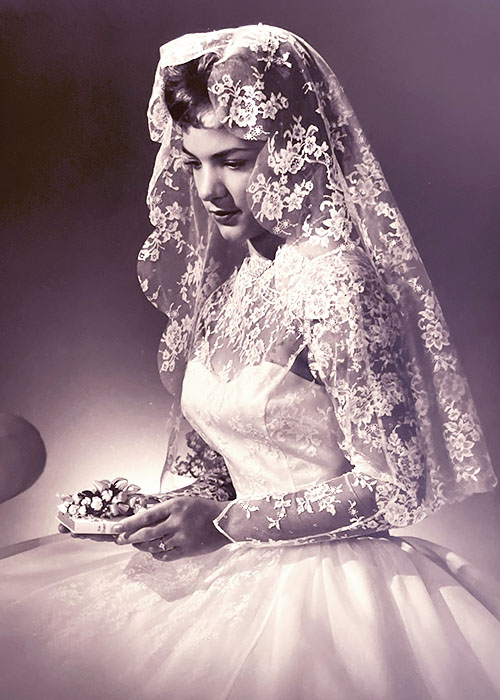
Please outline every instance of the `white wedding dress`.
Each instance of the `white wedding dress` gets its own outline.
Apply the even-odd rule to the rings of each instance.
[[[111,543],[71,539],[62,535],[36,548],[1,560],[2,588],[6,602],[0,615],[2,641],[0,695],[6,700],[112,699],[167,700],[327,700],[492,700],[500,697],[500,587],[458,556],[438,546],[416,538],[398,538],[383,534],[358,538],[277,542],[234,542],[211,554],[168,563]],[[191,424],[225,457],[240,503],[266,498],[266,494],[299,490],[330,479],[329,464],[338,457],[329,401],[323,386],[292,373],[288,367],[266,361],[245,368],[226,382],[196,356],[189,363],[183,386],[183,409]],[[248,527],[258,512],[249,511]]]

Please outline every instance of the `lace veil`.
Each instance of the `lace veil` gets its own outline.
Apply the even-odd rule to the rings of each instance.
[[[211,103],[224,127],[236,137],[263,142],[247,191],[252,213],[262,226],[285,240],[274,263],[274,295],[290,314],[284,335],[296,332],[295,318],[320,318],[325,313],[325,283],[345,269],[343,286],[335,285],[335,313],[349,302],[353,287],[363,285],[363,276],[352,274],[352,259],[358,269],[368,269],[396,306],[418,437],[425,454],[425,473],[412,519],[403,518],[401,524],[417,519],[447,501],[459,500],[472,493],[493,488],[495,481],[470,393],[455,353],[442,312],[422,262],[380,168],[335,74],[318,53],[300,38],[282,29],[259,25],[183,36],[162,47],[148,114],[152,139],[161,143],[147,195],[153,231],[139,254],[139,280],[148,300],[167,316],[168,324],[159,348],[159,370],[171,398],[170,424],[172,431],[167,467],[172,463],[180,417],[180,391],[198,317],[207,299],[241,264],[247,251],[225,243],[196,195],[191,173],[182,166],[180,129],[171,120],[163,98],[165,66],[182,64],[211,51],[221,57],[213,66],[208,85]],[[299,343],[279,339],[262,323],[260,332],[251,336],[254,352],[243,352],[241,345],[233,372],[267,358],[285,365],[296,355]],[[353,404],[366,401],[366,382],[354,358],[352,369],[343,375],[343,393]],[[353,335],[352,357],[386,331],[373,326]],[[345,453],[356,462],[355,421],[352,410],[349,427],[343,422]],[[376,430],[372,420],[361,436],[365,443]],[[377,476],[392,468],[378,465]],[[385,362],[380,355],[374,364]]]

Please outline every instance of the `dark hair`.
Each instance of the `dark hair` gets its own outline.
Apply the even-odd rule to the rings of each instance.
[[[165,70],[165,99],[167,107],[174,121],[183,127],[190,126],[201,127],[200,114],[211,106],[208,90],[208,81],[213,65],[220,57],[215,53],[211,52],[188,62],[175,66],[168,66]]]

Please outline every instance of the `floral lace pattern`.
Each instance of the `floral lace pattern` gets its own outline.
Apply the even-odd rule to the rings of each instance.
[[[375,498],[376,480],[360,473],[351,472],[344,475],[294,493],[270,495],[263,499],[239,499],[229,504],[221,513],[215,521],[217,528],[233,541],[247,541],[255,544],[303,544],[340,539],[351,536],[372,535],[377,532],[385,532],[390,526],[378,509]]]
[[[404,524],[445,503],[494,486],[495,481],[471,397],[428,276],[379,166],[335,74],[320,56],[301,39],[284,30],[259,25],[181,38],[163,48],[149,109],[152,138],[162,142],[147,197],[155,230],[139,255],[139,276],[146,295],[169,319],[159,353],[160,372],[172,399],[169,420],[173,428],[168,464],[175,458],[175,429],[179,421],[181,388],[187,360],[195,354],[224,381],[231,381],[247,368],[271,361],[284,368],[307,346],[311,371],[327,388],[339,427],[338,442],[352,464],[378,479],[377,498],[392,523]],[[263,141],[247,190],[254,218],[285,241],[272,267],[261,271],[268,283],[258,286],[233,273],[243,262],[246,251],[224,244],[198,198],[190,174],[180,166],[181,131],[173,124],[163,99],[163,67],[192,59],[214,50],[221,58],[214,64],[208,86],[212,105],[224,127],[236,137]]]
[[[214,368],[219,376],[227,381],[231,379],[245,366],[259,364],[265,360],[272,361],[281,355],[288,362],[289,357],[297,352],[301,342],[295,319],[273,285],[271,262],[256,255],[244,260],[241,270],[220,287],[208,298],[199,315],[198,329],[193,342],[195,356]]]
[[[193,357],[207,368],[214,385],[192,405],[186,400],[187,416],[213,446],[229,458],[229,469],[239,497],[227,507],[217,524],[231,539],[267,542],[292,540],[298,543],[366,534],[415,522],[450,499],[450,492],[444,495],[440,479],[444,465],[436,459],[437,449],[427,425],[433,408],[403,339],[401,313],[367,256],[358,250],[338,250],[307,260],[292,246],[282,246],[273,262],[264,263],[253,254],[207,302],[202,312]],[[280,367],[278,358],[284,357],[279,345],[283,337],[293,346],[295,355],[306,345],[311,371],[319,383],[301,380],[288,390],[282,377],[290,377],[289,365],[281,366],[281,381],[258,380],[257,370],[266,365]],[[473,492],[476,482],[470,476],[468,463],[454,462],[456,482]],[[351,466],[349,477],[328,478],[338,458],[338,445]],[[242,396],[236,380],[254,384],[261,404]],[[312,488],[275,491],[276,485],[314,483]],[[256,329],[266,337],[266,356],[253,352],[259,340]],[[451,465],[456,453],[452,442],[447,456]],[[220,357],[238,370],[228,376],[228,366]],[[244,341],[252,336],[251,356]],[[245,492],[264,495],[257,497],[241,496]],[[273,335],[265,335],[268,321]],[[238,474],[243,464],[248,474]],[[299,453],[302,464],[294,460]]]

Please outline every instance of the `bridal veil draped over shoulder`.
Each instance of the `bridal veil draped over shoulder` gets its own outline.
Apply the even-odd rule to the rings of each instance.
[[[350,463],[381,480],[379,492],[391,525],[408,525],[444,504],[493,487],[495,481],[471,396],[432,285],[380,168],[335,74],[316,51],[300,38],[284,30],[259,25],[184,36],[162,47],[149,113],[151,136],[161,144],[147,197],[155,230],[139,254],[139,276],[147,297],[170,319],[160,347],[160,370],[176,417],[185,365],[195,341],[194,322],[211,291],[229,276],[238,260],[219,235],[194,190],[191,174],[182,167],[182,132],[169,115],[163,96],[165,69],[211,52],[221,56],[213,68],[207,86],[214,110],[227,131],[243,139],[264,141],[247,189],[253,216],[268,230],[284,238],[285,244],[275,263],[274,301],[253,327],[225,342],[229,376],[267,360],[287,365],[305,336],[317,349],[312,358],[316,371],[328,387],[340,429],[340,443]],[[246,320],[255,312],[256,301],[244,293],[235,312]],[[290,314],[280,335],[270,314],[285,312]],[[212,358],[222,342],[207,335],[206,354]],[[297,318],[303,321],[300,328],[292,324]]]
[[[236,493],[216,522],[229,544],[212,554],[171,562],[116,550],[112,544],[63,539],[2,560],[8,603],[1,611],[2,632],[9,645],[1,663],[5,697],[181,699],[366,700],[500,698],[500,673],[496,657],[500,642],[500,587],[458,556],[422,539],[390,537],[388,529],[416,522],[443,505],[492,488],[496,483],[469,391],[432,286],[380,168],[333,71],[305,41],[285,30],[259,25],[184,36],[163,46],[149,109],[151,137],[161,143],[147,197],[155,230],[139,254],[139,278],[144,293],[168,318],[159,353],[160,372],[170,398],[170,441],[164,475],[175,467],[182,415],[224,460]],[[273,260],[224,241],[200,201],[190,173],[182,164],[182,130],[171,118],[164,99],[165,71],[209,53],[216,55],[207,85],[212,107],[224,129],[241,139],[263,142],[246,190],[254,219],[284,241]],[[310,380],[293,371],[298,358],[306,356]],[[340,453],[350,468],[339,477],[331,472]]]

